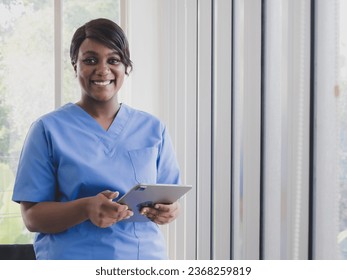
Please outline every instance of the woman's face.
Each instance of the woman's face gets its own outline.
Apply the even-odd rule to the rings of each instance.
[[[74,68],[81,87],[82,98],[90,98],[95,101],[105,102],[114,98],[121,87],[123,83],[125,75],[125,67],[121,61],[117,52],[91,39],[87,38],[82,43],[79,49],[77,62]]]

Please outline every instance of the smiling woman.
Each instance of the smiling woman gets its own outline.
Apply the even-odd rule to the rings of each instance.
[[[179,202],[168,204],[158,203],[142,212],[151,221],[143,222],[126,221],[134,214],[127,206],[113,201],[118,195],[122,195],[139,182],[136,174],[146,173],[148,184],[178,184],[180,180],[180,172],[168,132],[164,124],[154,116],[119,103],[117,94],[122,86],[127,67],[132,67],[129,53],[127,40],[123,32],[116,23],[106,19],[95,19],[77,29],[71,43],[71,60],[80,84],[81,98],[76,104],[69,103],[39,118],[31,126],[23,147],[18,167],[13,196],[14,201],[20,203],[24,222],[29,231],[37,232],[34,244],[37,259],[167,259],[165,241],[158,225],[168,224],[178,216]],[[135,149],[142,156],[135,158],[130,156]],[[139,170],[133,171],[134,164]],[[75,55],[78,51],[77,60]]]

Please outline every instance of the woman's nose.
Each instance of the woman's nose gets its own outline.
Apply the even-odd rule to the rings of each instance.
[[[98,66],[96,70],[96,74],[100,76],[105,76],[109,74],[110,70],[110,69],[107,64],[102,64]]]

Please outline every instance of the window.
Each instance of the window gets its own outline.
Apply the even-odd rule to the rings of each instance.
[[[346,163],[347,141],[346,137],[347,125],[346,121],[347,107],[347,68],[346,64],[347,52],[346,22],[347,2],[339,0],[328,1],[318,0],[316,6],[316,39],[315,102],[316,107],[315,114],[315,173],[314,194],[315,204],[313,218],[313,248],[313,259],[347,259],[347,200],[347,167]]]
[[[339,51],[339,91],[341,112],[338,117],[338,121],[340,126],[340,134],[338,139],[340,140],[339,151],[340,158],[339,162],[340,168],[339,181],[340,179],[339,204],[339,224],[338,243],[340,251],[340,255],[342,259],[347,259],[347,33],[345,29],[347,25],[347,20],[345,16],[347,13],[347,1],[340,1],[339,13],[338,17],[339,21],[339,43],[338,47]]]
[[[308,259],[308,228],[309,152],[310,92],[310,20],[311,8],[310,1],[274,0],[266,0],[264,8],[264,58],[264,70],[262,74],[264,78],[263,108],[264,116],[263,136],[264,146],[262,166],[264,172],[262,192],[263,202],[263,241],[261,254],[264,259]]]
[[[0,244],[21,243],[31,242],[33,235],[26,230],[22,221],[19,205],[11,201],[14,181],[19,156],[24,139],[30,125],[36,118],[52,110],[61,104],[76,101],[79,95],[78,88],[69,57],[69,46],[72,35],[76,28],[92,18],[103,17],[119,22],[119,1],[109,0],[86,1],[78,0],[61,1],[33,0],[1,1],[0,7],[0,144]],[[57,90],[59,84],[62,84],[61,91]],[[62,49],[60,58],[56,54]],[[59,68],[62,73],[60,81]]]

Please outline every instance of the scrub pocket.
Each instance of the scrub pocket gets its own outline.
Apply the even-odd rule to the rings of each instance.
[[[128,151],[131,161],[137,183],[145,183],[152,184],[156,183],[157,173],[157,163],[158,151],[157,147],[152,147],[148,148],[141,149]]]

